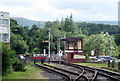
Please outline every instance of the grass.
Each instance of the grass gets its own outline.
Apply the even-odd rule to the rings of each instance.
[[[49,68],[50,69],[54,69],[48,66],[43,66]],[[41,65],[43,64],[40,63],[35,63]],[[51,64],[45,63],[43,63],[49,65]]]
[[[108,64],[106,63],[74,63],[77,64],[82,65],[90,67],[96,68],[108,71],[114,72],[114,71],[101,68],[102,67],[108,67]],[[117,69],[116,67],[115,69]],[[118,73],[120,73],[119,71]]]
[[[39,73],[45,72],[44,71],[38,68],[36,68],[33,66],[31,65],[34,63],[29,63],[26,67],[27,70],[24,72],[12,72],[11,74],[7,74],[9,75],[5,77],[1,77],[4,79],[48,79]]]
[[[47,63],[43,63],[51,66],[54,66],[62,69],[66,69],[67,70],[66,68],[59,65],[60,64],[50,63],[51,64]],[[48,66],[44,66],[51,69],[54,69]],[[42,64],[40,63],[36,63],[40,65]]]
[[[2,80],[2,76],[0,76],[0,81]]]
[[[118,69],[118,63],[115,63],[114,65],[115,67],[113,68]]]
[[[96,68],[107,67],[108,66],[107,63],[76,63],[74,64],[78,64],[91,67]]]

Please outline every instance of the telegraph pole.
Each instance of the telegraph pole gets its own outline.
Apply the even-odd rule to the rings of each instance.
[[[50,62],[50,31],[51,33],[50,29],[50,27],[48,31],[49,35],[49,41],[48,52],[49,64]]]

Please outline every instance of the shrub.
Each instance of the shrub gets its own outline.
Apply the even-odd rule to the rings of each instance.
[[[11,68],[13,60],[14,60],[15,51],[11,50],[8,45],[4,44],[6,43],[1,43],[2,45],[2,54],[1,52],[2,56],[2,75],[5,76],[9,73],[10,73],[12,68]]]
[[[22,72],[26,71],[25,67],[22,63],[17,60],[16,59],[12,65],[13,67],[14,72],[15,71],[24,71]]]

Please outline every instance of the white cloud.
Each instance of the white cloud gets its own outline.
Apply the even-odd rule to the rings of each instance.
[[[63,2],[118,2],[120,0],[51,0],[54,2],[55,1],[57,1],[60,2],[58,1]]]
[[[10,12],[11,16],[14,17],[14,16],[19,17],[24,17],[29,19],[38,20],[53,20],[60,19],[64,17],[68,16],[72,13],[73,14],[73,18],[76,20],[117,20],[117,4],[118,0],[84,0],[84,1],[84,2],[93,3],[93,2],[96,3],[97,4],[90,5],[88,3],[88,7],[86,7],[82,9],[81,10],[81,6],[77,7],[76,4],[73,4],[69,7],[70,6],[66,6],[69,8],[66,8],[65,7],[62,3],[67,2],[71,3],[74,2],[79,3],[81,5],[83,1],[83,0],[17,0],[18,1],[14,0],[1,0],[0,3],[0,11]],[[102,5],[95,5],[98,4],[100,3],[98,2],[103,2],[108,4],[104,5],[106,4]],[[58,5],[54,5],[54,4],[58,4],[62,6],[63,8],[61,9],[58,8]]]

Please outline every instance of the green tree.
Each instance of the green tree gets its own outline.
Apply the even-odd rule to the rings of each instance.
[[[120,45],[118,45],[117,48],[116,53],[113,55],[112,56],[118,59],[120,59]]]
[[[64,38],[66,34],[66,32],[62,30],[62,25],[61,22],[57,20],[56,21],[50,22],[50,21],[46,22],[45,28],[43,29],[43,32],[41,37],[43,37],[43,38],[40,39],[48,40],[48,33],[45,32],[48,31],[49,28],[51,29],[51,41],[50,42],[51,42],[51,52],[53,52],[53,53],[57,53],[57,49],[58,47],[57,47],[58,45],[57,45],[58,44],[58,40],[59,38]],[[46,49],[48,49],[47,47]],[[44,37],[43,36],[44,36]],[[43,40],[42,41],[43,41]],[[62,46],[63,47],[63,46]],[[62,49],[63,49],[63,48]]]
[[[115,25],[99,24],[91,23],[82,22],[78,22],[76,23],[78,28],[80,29],[80,28],[85,31],[90,31],[88,32],[90,36],[92,34],[97,34],[101,32],[108,32],[110,34],[117,34],[119,29],[118,30],[119,26]]]
[[[108,33],[103,33],[102,31],[102,33],[94,35],[89,36],[85,38],[84,37],[84,41],[83,44],[85,53],[89,54],[90,55],[91,50],[99,49],[99,54],[102,55],[104,51],[105,53],[106,51],[107,55],[114,55],[116,52],[116,45],[114,39],[114,37],[109,35]]]
[[[72,33],[77,32],[77,27],[75,23],[73,21],[72,13],[70,16],[65,18],[65,20],[61,23],[63,23],[63,27],[62,28],[65,32]]]
[[[116,34],[115,37],[115,41],[117,45],[120,45],[120,34]]]
[[[51,52],[53,52],[57,51],[58,42],[57,42],[59,38],[70,37],[84,37],[84,41],[83,42],[85,46],[84,46],[85,48],[84,49],[85,53],[90,53],[90,51],[96,48],[101,49],[100,52],[102,55],[102,52],[107,52],[107,54],[113,54],[115,53],[116,44],[117,44],[118,46],[119,44],[119,36],[117,35],[116,34],[115,39],[116,43],[114,42],[114,37],[112,35],[117,33],[118,31],[119,26],[115,25],[96,24],[92,23],[78,22],[74,22],[73,20],[72,13],[71,15],[60,21],[56,20],[57,21],[49,21],[45,23],[45,27],[44,28],[40,28],[36,26],[38,25],[33,25],[32,28],[25,27],[19,26],[15,20],[11,19],[11,30],[12,34],[11,41],[11,48],[17,51],[17,53],[23,53],[27,52],[32,53],[43,53],[43,49],[48,49],[48,43],[44,44],[43,41],[48,40],[48,34],[47,32],[50,27],[51,31]],[[106,34],[106,35],[103,33],[103,34],[100,32],[108,32],[111,35]],[[61,49],[63,49],[63,45],[62,43]],[[20,46],[20,47],[18,46],[19,44]],[[19,51],[22,50],[22,52]],[[24,46],[26,47],[23,47]],[[24,48],[21,48],[22,47]]]
[[[15,51],[11,50],[8,45],[7,45],[4,43],[2,43],[2,74],[3,76],[7,75],[11,68],[12,69],[11,65],[12,67],[12,63],[14,60]]]
[[[17,54],[22,54],[26,52],[27,46],[26,42],[22,39],[24,38],[19,35],[13,34],[11,34],[11,44],[10,45],[12,49],[16,51]]]

